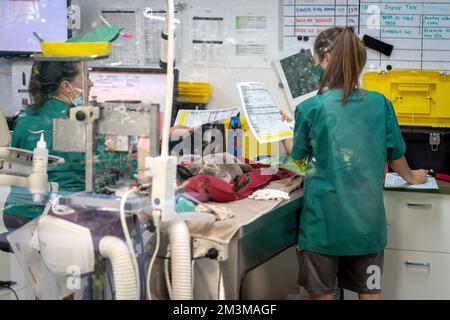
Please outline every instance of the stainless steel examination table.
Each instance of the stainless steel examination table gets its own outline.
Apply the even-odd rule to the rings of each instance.
[[[220,262],[220,266],[223,282],[223,292],[219,299],[238,299],[247,298],[242,296],[242,285],[247,274],[252,270],[296,244],[298,239],[298,230],[300,213],[303,203],[303,189],[300,189],[290,194],[291,199],[284,202],[265,214],[248,224],[241,227],[228,245],[228,260]],[[296,266],[296,260],[288,262]],[[285,266],[278,266],[281,268]]]

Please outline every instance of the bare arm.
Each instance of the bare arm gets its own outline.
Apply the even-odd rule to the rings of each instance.
[[[282,140],[283,145],[285,149],[287,155],[291,155],[293,146],[293,139],[292,138],[288,139]]]
[[[291,138],[283,140],[282,141],[282,142],[286,152],[286,154],[290,156],[292,152],[293,144],[293,139]],[[283,111],[280,111],[281,119],[281,121],[285,121],[290,122],[294,120]]]
[[[426,182],[427,178],[428,171],[423,169],[415,170],[411,170],[404,156],[396,160],[389,160],[388,162],[390,167],[402,177],[406,181],[410,184],[421,184]]]

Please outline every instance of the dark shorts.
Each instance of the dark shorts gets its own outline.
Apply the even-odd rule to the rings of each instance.
[[[364,294],[377,294],[381,293],[381,278],[383,270],[384,252],[359,256],[332,256],[315,253],[301,249],[297,249],[297,253],[299,268],[298,284],[303,287],[311,295],[333,294],[339,286],[345,289]]]

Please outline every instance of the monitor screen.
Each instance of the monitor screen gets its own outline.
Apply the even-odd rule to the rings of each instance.
[[[160,104],[160,112],[164,111],[166,88],[166,72],[160,69],[120,68],[107,68],[95,67],[90,72],[90,78],[94,85],[91,89],[90,94],[90,100],[97,100],[98,102],[119,101],[140,101],[144,103]]]
[[[34,31],[45,41],[64,41],[68,39],[67,10],[68,0],[0,0],[0,29],[1,33],[0,50],[0,55],[16,54],[27,54],[41,51],[38,39],[33,34]]]

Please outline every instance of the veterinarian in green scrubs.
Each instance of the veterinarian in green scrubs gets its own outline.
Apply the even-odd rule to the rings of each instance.
[[[352,28],[333,28],[322,32],[316,40],[315,51],[315,60],[324,70],[318,95],[303,102],[295,109],[295,120],[294,139],[285,143],[286,150],[294,160],[308,161],[304,183],[304,205],[301,214],[298,246],[299,284],[305,288],[313,299],[332,299],[336,284],[336,275],[339,268],[343,287],[358,293],[361,299],[380,299],[384,249],[387,241],[386,215],[383,200],[383,184],[386,162],[407,181],[412,184],[423,183],[428,173],[424,170],[410,170],[403,155],[406,149],[392,105],[382,94],[358,89],[358,80],[366,61],[366,49]]]

